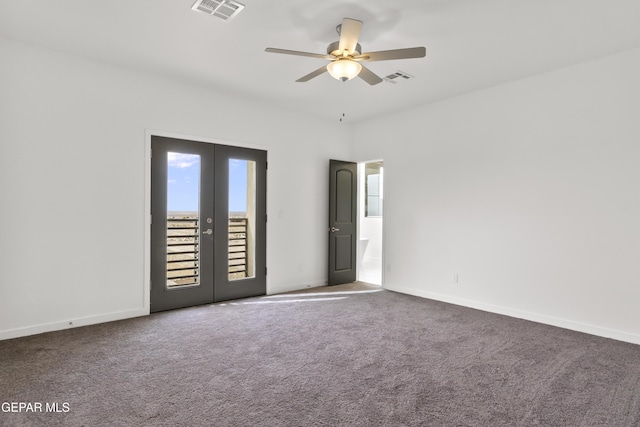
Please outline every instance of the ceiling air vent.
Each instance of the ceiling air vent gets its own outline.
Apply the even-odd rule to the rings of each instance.
[[[243,4],[230,0],[197,0],[192,7],[192,10],[215,16],[225,21],[229,21],[239,13],[245,7]]]
[[[383,80],[394,84],[402,80],[407,80],[412,78],[414,77],[410,75],[401,71],[398,71],[394,73],[386,76]]]

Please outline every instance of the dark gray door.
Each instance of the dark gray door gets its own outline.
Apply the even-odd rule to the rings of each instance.
[[[212,235],[214,211],[214,152],[208,144],[170,138],[152,136],[151,145],[152,150],[151,167],[151,211],[152,215],[151,232],[151,312],[213,302],[213,263],[201,260],[212,260],[214,256]]]
[[[329,263],[328,284],[333,285],[354,282],[356,278],[357,201],[357,163],[330,160],[329,199]]]
[[[216,209],[214,229],[215,252],[221,256],[215,256],[214,273],[215,286],[214,291],[215,302],[244,297],[262,295],[266,294],[266,175],[267,155],[266,151],[221,145],[215,145],[216,166],[216,174],[215,192],[222,197],[216,197]]]
[[[266,152],[171,138],[153,136],[151,142],[152,151],[151,166],[151,312],[216,302],[222,300],[266,294]]]

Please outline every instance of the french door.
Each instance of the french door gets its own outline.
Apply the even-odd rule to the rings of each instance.
[[[162,137],[152,136],[151,181],[151,312],[159,311],[257,295],[266,294],[266,151]]]

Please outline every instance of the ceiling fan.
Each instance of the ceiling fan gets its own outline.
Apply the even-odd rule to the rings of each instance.
[[[371,85],[375,85],[383,81],[382,79],[360,63],[365,62],[426,57],[426,47],[417,47],[382,51],[363,53],[358,40],[363,23],[359,20],[344,18],[336,28],[340,36],[338,41],[329,44],[326,54],[320,54],[266,47],[266,52],[318,58],[332,61],[328,64],[300,78],[295,82],[306,82],[328,71],[331,76],[339,80],[346,81],[358,76]]]

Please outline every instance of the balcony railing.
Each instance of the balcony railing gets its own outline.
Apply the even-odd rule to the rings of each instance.
[[[199,285],[200,239],[199,219],[195,217],[168,217],[167,222],[167,288],[173,288],[183,286]],[[248,268],[247,261],[247,218],[231,218],[229,222],[228,245],[228,280],[235,280],[247,277]]]
[[[167,221],[167,288],[183,286],[195,285],[199,284],[199,256],[200,248],[198,219],[191,217],[170,217]]]
[[[229,218],[228,250],[229,257],[228,266],[229,280],[234,280],[244,278],[248,276],[247,253],[248,248],[247,244],[248,218]]]

